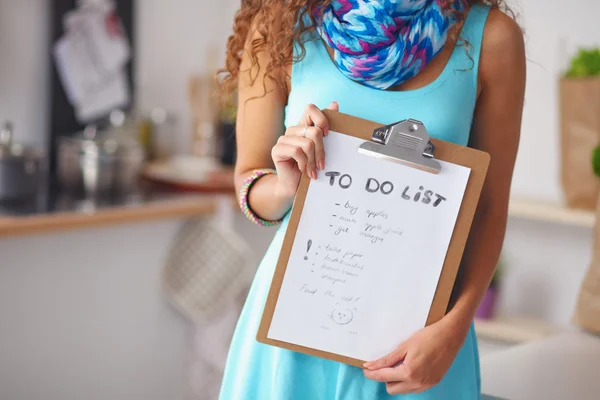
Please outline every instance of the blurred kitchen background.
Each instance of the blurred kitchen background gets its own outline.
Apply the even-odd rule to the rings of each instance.
[[[253,226],[236,210],[231,178],[235,152],[233,141],[235,110],[222,108],[214,96],[214,71],[224,63],[224,47],[240,0],[87,0],[0,0],[0,398],[10,400],[132,399],[169,400],[216,399],[229,340],[252,275],[275,230]],[[514,180],[509,223],[500,269],[479,312],[477,325],[481,348],[484,393],[510,399],[587,399],[600,388],[593,374],[600,365],[600,339],[585,331],[600,330],[600,309],[581,303],[580,298],[600,299],[600,272],[585,272],[593,268],[595,209],[600,179],[594,175],[594,162],[600,174],[600,124],[595,107],[600,107],[599,77],[600,70],[597,52],[578,53],[600,45],[600,4],[589,0],[529,0],[510,3],[525,31],[528,61],[528,83],[520,150]],[[551,365],[563,365],[559,373]]]

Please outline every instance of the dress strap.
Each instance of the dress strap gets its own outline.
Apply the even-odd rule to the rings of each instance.
[[[469,67],[473,72],[476,86],[477,84],[477,80],[480,56],[484,32],[486,22],[491,8],[485,5],[476,4],[471,7],[468,13],[462,29],[461,36],[459,40],[459,45],[463,45],[462,41],[466,41],[466,49],[469,59]]]

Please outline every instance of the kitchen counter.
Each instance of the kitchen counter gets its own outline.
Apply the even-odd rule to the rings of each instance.
[[[0,205],[0,237],[14,236],[52,232],[77,228],[116,224],[200,215],[213,214],[217,209],[219,198],[228,195],[187,193],[160,190],[154,187],[125,197],[108,199],[87,199],[75,198],[59,193],[48,196],[44,199],[39,199],[35,202],[6,204]]]
[[[86,227],[103,226],[134,222],[185,217],[199,215],[214,214],[220,205],[229,206],[233,204],[233,169],[228,167],[214,169],[201,184],[189,185],[176,185],[169,181],[145,177],[138,182],[137,188],[126,194],[96,197],[83,197],[64,192],[57,186],[49,184],[39,191],[38,195],[30,200],[7,203],[0,202],[0,238],[4,237],[44,233]]]

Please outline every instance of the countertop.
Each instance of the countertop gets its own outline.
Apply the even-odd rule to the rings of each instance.
[[[482,358],[481,363],[483,392],[500,398],[514,400],[545,399],[576,399],[580,400],[597,399],[600,391],[600,381],[597,376],[600,365],[600,337],[580,331],[574,330],[521,345],[514,346],[507,350],[495,352]]]
[[[61,230],[153,220],[211,214],[216,212],[220,199],[232,197],[227,193],[196,193],[168,190],[163,187],[152,185],[129,195],[109,198],[80,198],[65,194],[55,192],[28,202],[14,202],[10,204],[0,204],[0,237],[5,237],[53,232]]]

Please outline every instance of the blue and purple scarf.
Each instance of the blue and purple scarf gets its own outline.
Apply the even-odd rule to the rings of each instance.
[[[334,51],[334,61],[343,74],[351,79],[373,88],[386,89],[398,85],[419,73],[442,49],[446,42],[448,31],[455,21],[441,7],[442,0],[333,0],[331,4],[322,10],[322,19],[318,30],[321,36]],[[465,8],[464,0],[451,1],[455,10],[462,12]]]

